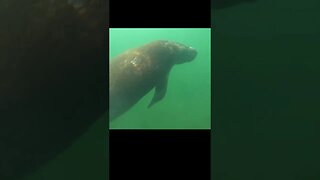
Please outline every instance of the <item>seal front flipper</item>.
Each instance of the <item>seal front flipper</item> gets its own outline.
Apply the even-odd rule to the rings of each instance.
[[[155,89],[155,93],[152,100],[149,105],[148,108],[149,108],[155,104],[156,103],[160,101],[165,96],[167,88],[168,76],[165,77],[159,80],[160,81],[156,84]]]

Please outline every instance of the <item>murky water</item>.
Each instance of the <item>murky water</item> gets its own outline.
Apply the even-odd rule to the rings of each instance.
[[[271,179],[275,180],[294,179],[319,179],[318,163],[320,158],[319,153],[320,147],[318,142],[320,135],[318,128],[320,124],[319,118],[320,100],[319,71],[320,67],[319,56],[320,24],[318,20],[320,16],[320,2],[315,0],[299,1],[281,1],[257,0],[251,3],[244,3],[223,9],[215,10],[212,18],[214,27],[213,34],[213,55],[214,61],[213,74],[214,89],[213,94],[213,119],[212,164],[213,179],[226,180],[245,179],[249,180],[258,179]]]

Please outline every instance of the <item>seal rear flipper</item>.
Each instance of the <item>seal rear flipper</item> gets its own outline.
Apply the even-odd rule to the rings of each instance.
[[[166,76],[166,77],[162,79],[156,84],[155,89],[155,93],[152,100],[149,105],[148,108],[149,108],[162,99],[163,99],[166,93],[167,88],[168,76]]]

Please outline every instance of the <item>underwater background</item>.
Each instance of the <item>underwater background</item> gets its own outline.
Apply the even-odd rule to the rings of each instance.
[[[131,48],[135,48],[156,40],[166,40],[175,41],[193,47],[197,50],[198,54],[195,60],[191,62],[174,66],[170,73],[168,83],[168,87],[166,95],[162,100],[149,109],[147,108],[154,94],[154,89],[150,92],[128,111],[110,123],[110,129],[210,129],[210,116],[211,86],[210,77],[211,57],[210,53],[211,45],[211,34],[210,29],[194,29],[190,28],[186,29],[171,29],[166,28],[160,29],[155,28],[149,29],[142,29],[136,28],[130,29],[120,28],[122,29],[110,28],[110,61],[114,57]]]
[[[319,82],[320,72],[320,56],[319,52],[320,46],[320,1],[315,0],[297,1],[284,0],[280,1],[258,0],[235,4],[240,0],[235,0],[234,6],[228,6],[228,8],[214,9],[212,16],[213,31],[212,54],[213,60],[213,98],[212,173],[212,179],[221,180],[303,180],[320,179],[319,163],[320,159],[320,110],[320,86]]]
[[[70,146],[66,150],[59,154],[52,160],[45,163],[38,169],[22,178],[21,180],[77,180],[99,180],[108,179],[109,172],[108,163],[109,162],[108,157],[108,132],[106,129],[106,125],[107,116],[101,116],[90,128],[86,133],[81,136]]]

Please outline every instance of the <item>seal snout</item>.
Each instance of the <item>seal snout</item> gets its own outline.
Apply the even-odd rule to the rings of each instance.
[[[195,48],[188,46],[181,46],[179,52],[177,53],[176,62],[174,63],[179,64],[180,64],[188,62],[193,61],[197,55],[197,50]]]
[[[195,59],[195,58],[197,55],[197,50],[194,48],[193,47],[189,47],[190,56],[191,60]]]
[[[194,48],[190,46],[191,47],[188,47],[184,50],[183,55],[181,61],[184,62],[188,62],[192,61],[196,58],[197,54],[197,50]]]

